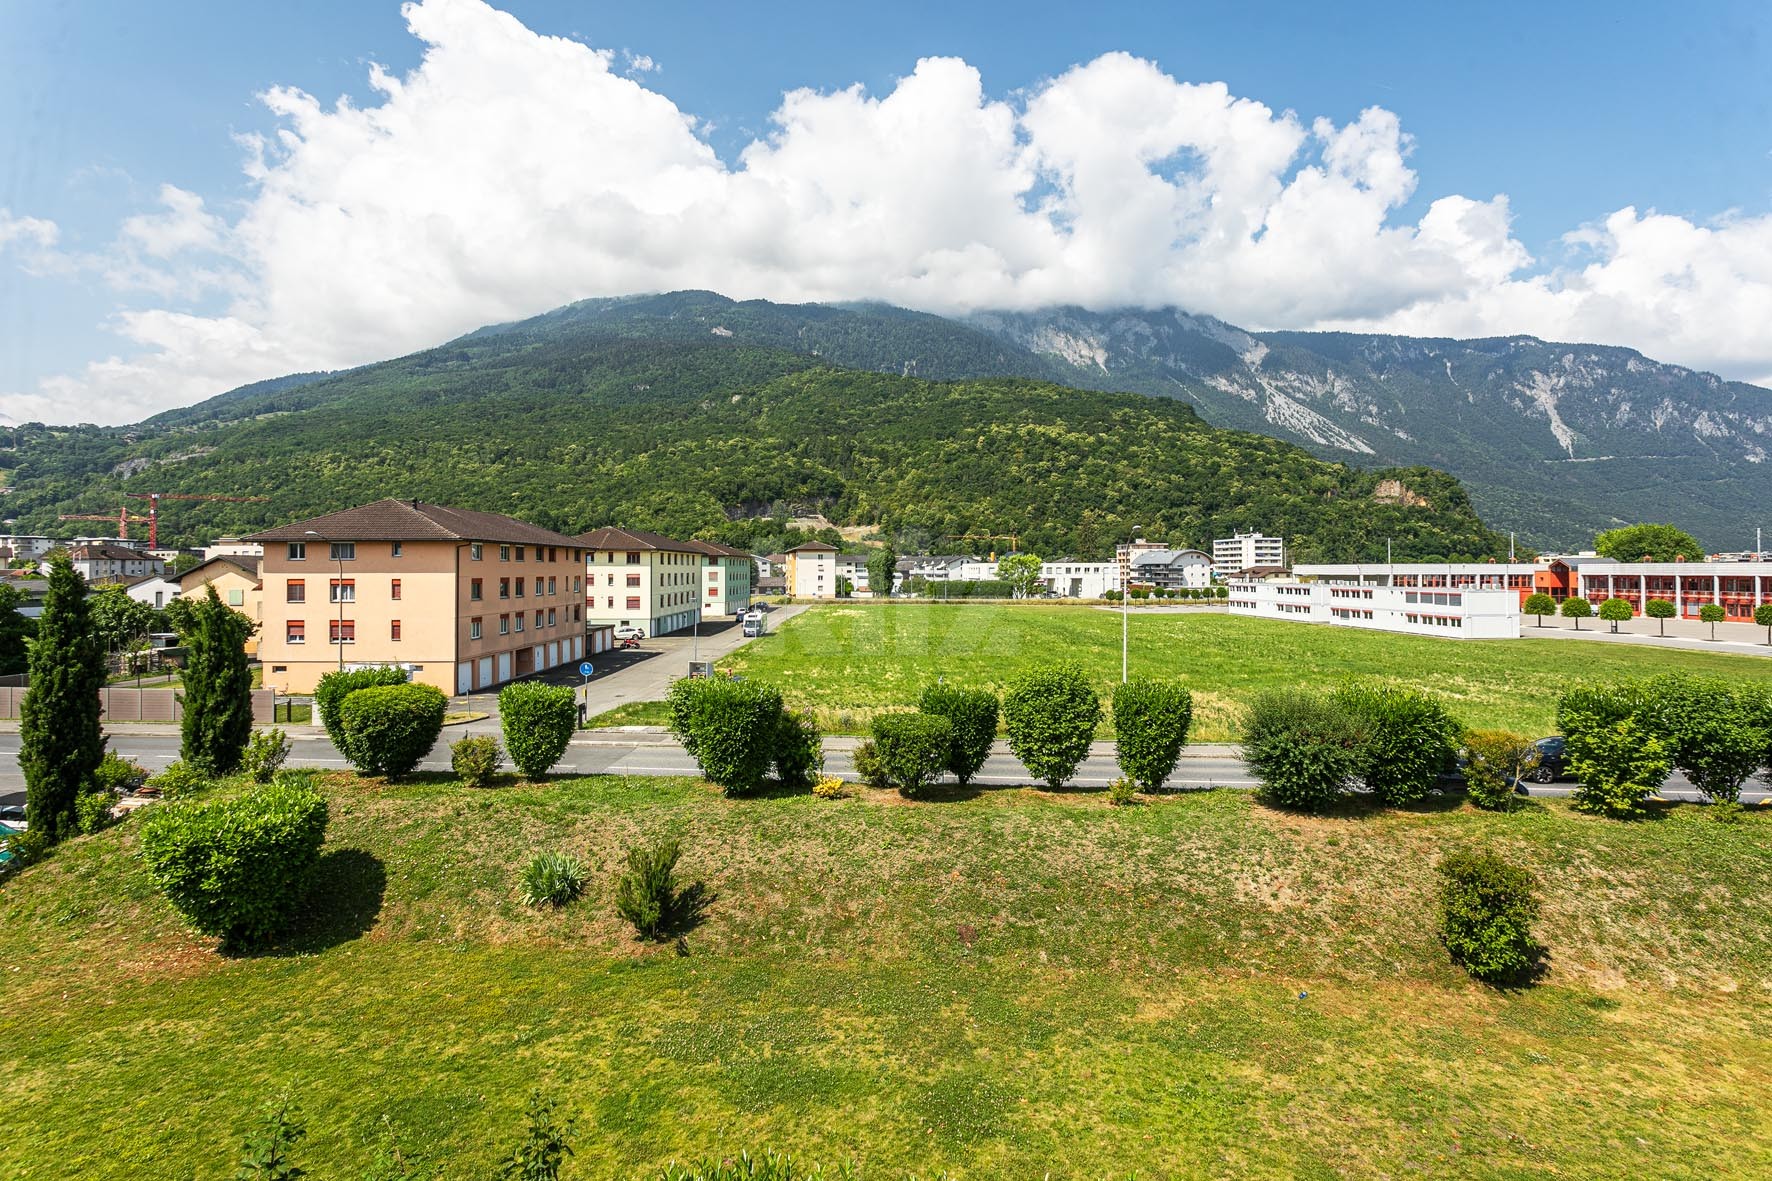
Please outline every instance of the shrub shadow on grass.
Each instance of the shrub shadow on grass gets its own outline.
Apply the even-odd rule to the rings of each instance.
[[[1551,953],[1548,947],[1538,943],[1534,948],[1530,964],[1519,973],[1502,980],[1476,982],[1496,992],[1511,994],[1521,994],[1537,986],[1548,976],[1551,969]]]
[[[1421,814],[1438,814],[1459,811],[1467,801],[1465,793],[1458,789],[1435,789],[1417,801],[1391,809],[1398,812]],[[1381,811],[1385,809],[1375,807],[1374,811]]]
[[[388,878],[382,860],[363,849],[347,848],[325,851],[317,861],[302,910],[285,935],[265,947],[237,952],[242,955],[282,956],[320,953],[363,936],[373,927],[381,912]]]

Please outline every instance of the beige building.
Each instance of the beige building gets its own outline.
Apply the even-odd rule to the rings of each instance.
[[[581,660],[585,651],[583,549],[575,539],[505,516],[413,501],[391,499],[270,529],[245,540],[263,544],[263,630],[260,649],[265,687],[298,693],[311,691],[322,675],[342,666],[400,665],[415,679],[456,695],[485,690],[511,680]]]
[[[786,588],[789,595],[796,598],[836,598],[838,572],[836,547],[822,542],[810,542],[789,550],[786,555]]]
[[[588,581],[585,594],[586,623],[618,627],[639,627],[648,636],[662,635],[688,628],[700,620],[703,609],[703,563],[707,555],[698,547],[705,543],[680,541],[648,531],[608,527],[579,535],[574,542],[584,548]]]
[[[703,616],[739,615],[750,606],[755,566],[753,557],[744,551],[716,542],[692,541],[687,543],[703,554],[704,567],[698,577],[701,584]]]
[[[206,561],[174,578],[180,587],[179,598],[194,599],[205,597],[208,587],[214,585],[219,600],[225,605],[248,616],[258,627],[246,643],[245,650],[249,656],[257,656],[264,635],[263,586],[260,570],[261,559],[255,557],[225,556]]]

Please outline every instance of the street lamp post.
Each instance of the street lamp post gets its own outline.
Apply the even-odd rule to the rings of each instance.
[[[1129,539],[1125,572],[1121,579],[1122,625],[1122,683],[1126,683],[1128,679],[1129,623],[1128,625],[1132,558],[1131,542],[1136,539],[1140,530],[1136,528],[1129,534]]]
[[[306,535],[316,538],[329,546],[338,566],[338,577],[333,596],[337,600],[338,609],[337,632],[335,642],[338,652],[338,671],[342,673],[344,669],[344,599],[343,594],[344,572],[342,551],[332,541],[313,530],[306,530]]]

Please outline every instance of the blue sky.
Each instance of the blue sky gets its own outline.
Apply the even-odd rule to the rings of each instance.
[[[1772,213],[1772,4],[1267,5],[1071,4],[576,4],[509,1],[498,5],[535,34],[569,37],[615,54],[616,66],[702,123],[699,134],[730,170],[795,87],[831,92],[859,83],[873,98],[889,95],[922,57],[955,56],[979,71],[985,99],[1018,105],[1068,70],[1118,50],[1150,61],[1177,83],[1225,82],[1234,96],[1346,127],[1373,105],[1392,113],[1411,142],[1412,191],[1386,208],[1387,225],[1413,227],[1443,195],[1483,202],[1505,194],[1511,239],[1536,259],[1511,278],[1549,274],[1571,257],[1562,236],[1629,206],[1704,226],[1730,214],[1755,220]],[[124,219],[156,210],[164,183],[197,195],[222,222],[235,221],[256,199],[236,136],[286,126],[256,98],[270,86],[298,87],[327,106],[342,95],[371,108],[384,99],[368,82],[371,61],[400,77],[418,68],[423,48],[395,4],[380,0],[270,5],[186,1],[168,6],[89,0],[50,5],[13,1],[0,10],[0,212],[56,223],[55,259],[27,261],[0,252],[0,393],[24,391],[104,357],[160,347],[115,332],[118,312],[145,307],[214,317],[242,296],[240,286],[152,290],[108,280],[93,257],[112,250]],[[1506,312],[1475,312],[1463,290],[1457,314],[1384,296],[1293,312],[1234,300],[1221,311],[1301,327],[1365,322],[1404,329],[1533,319],[1537,294],[1505,298]],[[1630,344],[1753,379],[1772,372],[1772,357],[1739,357],[1672,335]],[[1547,314],[1544,335],[1566,326],[1603,334],[1609,320]],[[58,387],[70,400],[98,394],[87,382]],[[1652,322],[1648,312],[1618,319],[1620,334]],[[622,52],[651,58],[656,70],[632,71]],[[1305,150],[1280,173],[1288,178],[1313,161]],[[1739,243],[1715,245],[1725,258],[1749,252]],[[425,327],[401,324],[401,344]],[[1720,291],[1742,276],[1711,278]],[[541,97],[533,117],[551,118]]]

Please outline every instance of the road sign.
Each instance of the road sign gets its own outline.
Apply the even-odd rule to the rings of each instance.
[[[592,677],[594,670],[592,663],[588,661],[583,661],[578,668],[581,675],[587,678]]]

